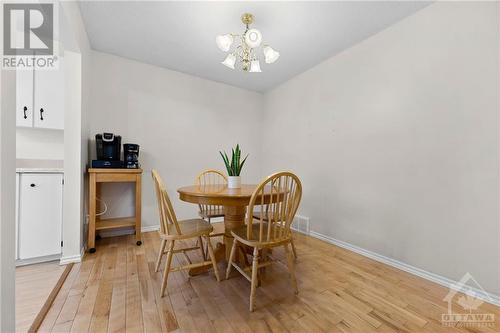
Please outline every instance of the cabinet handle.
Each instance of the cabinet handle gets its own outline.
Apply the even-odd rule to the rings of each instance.
[[[37,186],[33,183],[29,185],[32,187],[34,187]]]
[[[27,119],[27,113],[26,115],[27,107],[25,106],[23,107],[24,119]]]
[[[40,120],[43,121],[44,120],[43,115],[43,113],[44,111],[42,107],[40,110]]]

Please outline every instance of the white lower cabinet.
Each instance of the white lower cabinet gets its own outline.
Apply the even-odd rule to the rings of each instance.
[[[17,253],[16,258],[20,261],[28,261],[32,259],[52,257],[61,254],[62,246],[61,242],[62,234],[62,209],[63,187],[63,175],[52,173],[20,173],[18,177],[18,212],[17,220],[18,224],[17,228]]]

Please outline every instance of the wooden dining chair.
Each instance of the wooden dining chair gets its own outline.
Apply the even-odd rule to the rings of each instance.
[[[209,169],[202,172],[196,177],[195,181],[195,185],[201,186],[222,185],[227,185],[227,177],[221,171]],[[204,219],[211,223],[211,218],[224,217],[224,207],[219,205],[215,205],[199,204],[199,216]]]
[[[294,269],[294,259],[288,247],[292,238],[290,227],[299,205],[302,194],[302,186],[298,177],[291,172],[280,172],[270,176],[260,183],[253,193],[249,202],[248,211],[256,212],[255,207],[259,209],[257,219],[251,214],[247,215],[246,225],[231,231],[234,240],[231,250],[226,275],[228,279],[233,266],[251,283],[250,302],[250,311],[254,311],[254,301],[258,278],[257,274],[260,269],[269,265],[273,262],[266,255],[260,261],[260,253],[279,246],[283,246],[287,257],[287,262],[293,288],[296,294],[298,292]],[[239,243],[253,248],[253,259],[251,267],[241,267],[233,261]]]
[[[154,271],[158,272],[163,253],[167,255],[164,271],[160,294],[163,298],[167,285],[169,273],[182,270],[209,265],[213,266],[214,271],[217,281],[220,281],[219,274],[212,246],[208,235],[214,230],[211,224],[201,218],[178,221],[172,205],[163,182],[161,178],[156,170],[152,170],[152,175],[154,182],[158,205],[160,220],[160,235],[161,243]],[[175,267],[171,267],[172,256],[176,253],[183,253],[189,264]],[[187,240],[188,239],[196,239],[199,241],[198,246],[181,248],[175,248],[176,242]],[[192,263],[187,253],[199,249],[202,255],[203,261],[198,263]],[[201,239],[205,238],[209,255],[211,260],[206,261]],[[164,251],[167,246],[167,252]]]
[[[195,185],[202,186],[223,185],[227,185],[227,178],[223,172],[216,170],[210,169],[202,172],[198,174],[195,180]],[[202,219],[207,220],[210,224],[212,218],[224,217],[224,207],[220,205],[199,204],[199,215]],[[219,237],[224,235],[224,233],[216,233],[212,232],[209,237]],[[205,246],[205,256],[209,256],[208,255],[207,243]]]
[[[295,259],[297,259],[297,254],[293,238],[293,236],[292,234],[290,244],[291,242],[291,247],[294,258]],[[253,213],[253,218],[255,219],[259,219],[260,217],[260,212],[259,214],[260,208],[261,207],[256,207],[254,212]],[[266,213],[269,209],[269,205],[265,205],[264,210]],[[268,213],[264,214],[264,219],[266,218],[267,214]],[[265,221],[267,222],[266,219]]]

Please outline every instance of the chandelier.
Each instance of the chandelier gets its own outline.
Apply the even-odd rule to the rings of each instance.
[[[242,21],[246,28],[242,35],[234,34],[230,34],[220,35],[216,37],[216,44],[223,52],[230,52],[224,60],[220,63],[232,69],[235,69],[235,64],[238,62],[240,68],[246,72],[261,72],[260,64],[257,52],[261,47],[265,62],[269,64],[273,63],[279,58],[280,54],[268,45],[262,43],[262,35],[260,31],[254,28],[250,29],[249,25],[253,23],[254,18],[252,14],[248,13],[244,13],[241,17]],[[231,47],[236,40],[235,46],[230,53]]]

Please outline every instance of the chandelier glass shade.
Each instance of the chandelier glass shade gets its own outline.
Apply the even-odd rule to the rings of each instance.
[[[231,34],[227,34],[225,35],[221,35],[216,37],[216,43],[219,48],[220,49],[225,52],[229,51],[230,47],[233,42],[233,37]]]
[[[262,32],[254,28],[250,29],[249,26],[253,21],[253,15],[248,13],[244,13],[241,18],[247,29],[240,35],[238,34],[227,34],[216,36],[216,43],[219,49],[225,52],[230,52],[225,59],[221,63],[229,68],[234,69],[237,67],[246,72],[261,72],[259,57],[258,58],[259,50],[264,55],[264,59],[267,64],[273,63],[279,58],[280,54],[268,45],[263,44]]]
[[[273,63],[279,58],[280,54],[280,53],[276,51],[269,46],[265,46],[263,49],[263,51],[265,58],[265,62],[269,64]]]
[[[232,69],[236,69],[235,68],[236,57],[232,54],[229,54],[226,58],[222,63],[224,65]]]

